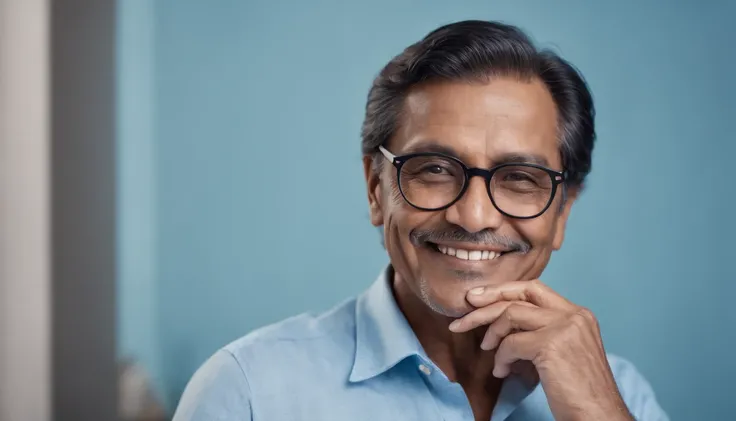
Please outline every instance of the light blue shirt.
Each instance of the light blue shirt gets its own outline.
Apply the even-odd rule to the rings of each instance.
[[[348,301],[321,315],[301,315],[255,331],[219,350],[196,372],[186,388],[173,421],[315,421],[344,420],[359,421],[394,420],[447,421],[474,420],[472,410],[461,386],[450,381],[427,356],[394,299],[385,271],[368,290],[356,299]],[[491,421],[553,420],[542,386],[529,387],[512,375],[504,381]],[[632,364],[623,359],[609,355],[609,361],[623,398],[638,421],[667,421],[667,416],[660,407],[650,386]]]

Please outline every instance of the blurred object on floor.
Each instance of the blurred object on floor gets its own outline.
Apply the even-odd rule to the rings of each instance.
[[[129,359],[123,359],[118,365],[119,399],[119,411],[120,419],[124,421],[163,421],[167,419],[163,406],[154,391],[148,374],[143,367],[133,360]]]

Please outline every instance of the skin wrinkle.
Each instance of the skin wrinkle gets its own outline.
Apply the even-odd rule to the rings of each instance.
[[[429,358],[450,381],[459,383],[468,398],[475,420],[488,420],[496,404],[503,380],[514,373],[535,384],[540,381],[554,419],[613,419],[630,421],[607,361],[597,322],[591,312],[565,299],[539,280],[553,252],[561,248],[570,210],[590,169],[595,133],[595,111],[589,89],[577,69],[552,51],[539,51],[522,30],[495,22],[466,21],[438,28],[394,58],[375,79],[369,93],[361,136],[372,223],[382,229],[391,263],[389,274],[396,301]],[[423,152],[426,158],[413,158],[400,176],[403,196],[396,195],[397,173],[379,150],[397,156]],[[495,171],[489,188],[486,171],[503,163],[541,165],[552,178],[544,181],[545,172],[508,166]],[[426,159],[427,152],[448,155],[462,162],[472,176],[461,181],[458,164],[442,159]],[[552,195],[546,203],[543,192],[552,185]],[[565,174],[565,180],[555,179],[552,171]]]
[[[531,120],[539,110],[524,110],[522,104],[537,101],[542,97],[548,105],[552,104],[552,117],[546,128],[555,133],[556,127],[556,110],[551,99],[538,92],[531,93],[524,91],[516,98],[507,99],[503,96],[514,87],[507,84],[499,87],[497,95],[481,96],[475,110],[485,110],[481,112],[462,114],[451,108],[433,106],[430,96],[434,85],[425,85],[428,91],[414,90],[408,96],[402,117],[402,125],[399,133],[408,138],[400,152],[392,151],[398,154],[427,138],[422,133],[433,132],[446,133],[436,137],[441,140],[448,139],[454,145],[464,151],[465,157],[494,156],[490,151],[516,152],[518,126],[518,120]],[[431,299],[432,284],[425,276],[418,276],[418,292],[429,307],[435,309],[447,309],[442,313],[447,313],[448,306]],[[387,166],[391,171],[389,179],[392,194],[390,200],[396,208],[405,206],[397,186],[393,166]],[[511,238],[520,238],[513,243],[515,248],[527,251],[531,248],[522,233]],[[533,135],[525,137],[535,143],[539,143],[544,141],[539,131],[525,131]],[[466,88],[462,95],[462,101],[467,99],[468,87],[483,87],[478,84],[461,84]],[[436,122],[452,120],[451,132]],[[458,277],[469,280],[483,278],[477,274],[467,274]],[[423,120],[409,117],[432,113],[433,119]],[[482,145],[485,155],[472,152],[474,145]],[[482,201],[489,201],[482,206],[488,207],[492,206],[484,190]],[[489,159],[473,164],[475,166],[484,166]],[[466,196],[474,194],[475,190],[470,185]],[[456,309],[449,312],[455,314],[464,312]],[[396,137],[389,144],[392,148],[396,141]],[[528,83],[536,88],[541,84]],[[527,150],[534,153],[539,148]],[[499,118],[488,118],[496,114]],[[478,209],[473,212],[484,212]],[[491,142],[497,138],[497,143]],[[398,238],[396,244],[401,244]]]
[[[397,186],[396,169],[382,154],[373,159],[366,157],[368,183],[373,203],[372,222],[385,230],[383,236],[395,273],[393,282],[396,299],[422,344],[448,377],[461,382],[467,391],[496,390],[500,383],[495,383],[490,373],[493,367],[493,360],[477,355],[485,331],[478,330],[465,335],[453,335],[446,333],[449,322],[474,310],[465,298],[468,291],[478,286],[498,285],[504,282],[539,278],[552,252],[561,246],[566,219],[573,200],[562,205],[559,189],[550,208],[543,214],[531,220],[521,220],[505,217],[491,203],[484,181],[474,176],[462,198],[446,210],[429,212],[421,211],[406,203]],[[386,143],[387,150],[398,156],[430,139],[457,150],[457,157],[469,167],[489,168],[502,155],[541,155],[555,171],[562,169],[557,132],[557,109],[546,87],[536,79],[521,83],[517,78],[495,78],[487,84],[456,82],[426,83],[409,91],[396,135]],[[470,267],[450,265],[452,257],[444,256],[426,244],[445,240],[471,244],[495,245],[515,251]]]

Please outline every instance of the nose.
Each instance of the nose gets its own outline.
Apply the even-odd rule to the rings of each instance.
[[[459,200],[446,210],[446,220],[451,223],[461,227],[467,231],[472,233],[481,231],[485,229],[495,229],[499,228],[503,221],[503,215],[495,208],[490,199],[487,188],[486,181],[481,177],[472,177],[469,181],[466,191]]]

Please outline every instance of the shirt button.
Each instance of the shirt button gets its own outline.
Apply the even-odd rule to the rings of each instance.
[[[420,364],[418,367],[420,371],[424,374],[428,376],[431,374],[431,369],[427,366],[423,364]]]

